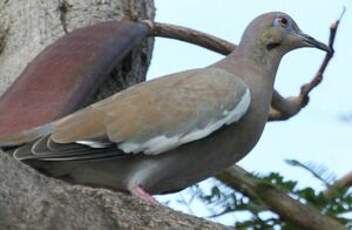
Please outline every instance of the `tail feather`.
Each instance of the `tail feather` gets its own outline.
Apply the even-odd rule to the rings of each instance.
[[[15,159],[20,161],[21,160],[31,159],[33,156],[32,152],[31,154],[31,149],[33,145],[34,144],[26,144],[28,145],[24,145],[18,148],[13,152],[13,156]]]
[[[2,136],[0,136],[0,147],[7,147],[16,146],[32,142],[41,137],[48,135],[53,132],[54,126],[52,123],[51,123],[31,129],[22,131],[14,134]]]

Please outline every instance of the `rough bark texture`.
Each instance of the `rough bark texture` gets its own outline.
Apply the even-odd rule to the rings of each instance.
[[[27,166],[15,161],[4,153],[0,152],[0,229],[123,229],[222,229],[226,227],[181,214],[160,206],[156,207],[146,204],[131,196],[100,189],[95,189],[82,186],[73,186],[57,180],[43,176]],[[58,38],[68,32],[80,27],[102,21],[117,19],[126,16],[133,19],[140,18],[153,19],[155,10],[152,0],[44,0],[0,0],[0,95],[12,83],[30,61],[42,50]],[[132,52],[101,89],[95,99],[100,99],[130,85],[145,79],[145,74],[150,60],[153,41],[149,40]]]
[[[7,88],[23,70],[28,63],[41,51],[59,37],[72,30],[99,22],[127,17],[133,19],[153,19],[155,10],[152,0],[87,0],[83,1],[77,0],[48,0],[44,1],[38,0],[0,0],[0,94],[2,94]],[[145,73],[150,60],[153,41],[151,39],[136,49],[125,62],[122,63],[122,67],[115,71],[111,78],[102,89],[97,97],[100,99],[109,95],[124,87],[134,84],[145,79]]]
[[[18,230],[23,229],[36,229],[40,230],[47,229],[53,230],[58,229],[86,229],[180,229],[225,229],[224,226],[205,221],[197,218],[178,213],[167,208],[160,206],[149,205],[134,197],[120,193],[115,193],[107,190],[91,188],[77,185],[73,186],[52,178],[48,178],[39,174],[29,167],[21,163],[15,161],[11,158],[1,153],[0,161],[0,229]]]

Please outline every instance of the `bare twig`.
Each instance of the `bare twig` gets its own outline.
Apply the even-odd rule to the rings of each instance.
[[[222,39],[209,34],[192,29],[180,26],[163,23],[148,21],[150,20],[142,21],[147,24],[151,29],[150,35],[153,36],[169,38],[183,41],[200,46],[218,53],[225,55],[227,55],[237,48],[237,45]]]
[[[328,52],[325,57],[319,69],[314,78],[310,82],[306,84],[301,88],[301,93],[299,94],[303,97],[307,97],[311,91],[313,89],[322,81],[325,70],[333,56],[335,51],[333,46],[335,41],[337,30],[340,23],[340,21],[345,11],[344,9],[343,13],[339,19],[330,26],[329,46],[332,52]]]
[[[324,73],[334,54],[334,44],[336,36],[337,31],[341,20],[344,14],[346,9],[344,7],[343,10],[338,20],[331,24],[330,29],[329,41],[328,45],[331,51],[332,52],[327,52],[327,53],[322,63],[317,72],[311,81],[305,84],[301,87],[300,93],[297,97],[293,98],[293,99],[298,106],[299,109],[303,108],[308,104],[309,100],[309,95],[311,91],[315,88],[322,82]],[[284,114],[280,113],[280,111],[273,109],[271,109],[269,115],[269,121],[275,121],[286,120],[291,117]]]
[[[286,163],[292,166],[299,167],[304,169],[317,179],[323,183],[327,187],[331,186],[330,181],[333,180],[334,177],[335,179],[334,175],[325,176],[326,173],[327,175],[327,171],[328,171],[325,166],[321,165],[317,166],[315,164],[311,163],[303,163],[297,160],[296,160],[288,159],[290,160],[285,160]]]
[[[250,176],[248,172],[238,166],[233,166],[228,169],[217,176],[216,178],[220,180],[228,186],[241,192],[252,199],[261,201],[272,211],[280,215],[281,218],[290,223],[298,227],[298,229],[324,230],[339,229],[345,229],[343,225],[339,223],[335,220],[327,216],[322,215],[319,211],[308,205],[304,205],[290,197],[288,194],[268,184],[261,182]]]

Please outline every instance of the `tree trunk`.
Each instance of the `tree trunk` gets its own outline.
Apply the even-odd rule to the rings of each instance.
[[[9,156],[4,153],[0,153],[0,229],[123,229],[223,229],[223,226],[181,214],[159,206],[151,206],[131,196],[102,189],[95,189],[82,186],[73,186],[61,181],[41,175],[34,170],[23,164],[15,161]],[[126,17],[133,19],[139,19],[146,18],[153,19],[155,10],[153,0],[39,0],[1,0],[0,8],[0,94],[2,94],[20,74],[29,62],[41,51],[59,37],[77,28],[99,22]],[[132,84],[145,80],[145,75],[151,56],[153,41],[148,40],[130,54],[122,64],[122,68],[117,68],[98,93],[94,100],[103,98]]]
[[[147,204],[137,198],[120,193],[116,193],[103,189],[95,189],[77,185],[73,186],[61,181],[41,175],[22,163],[15,161],[7,155],[2,154],[0,161],[0,229],[9,229],[17,230],[21,229],[42,230],[64,230],[68,229],[77,230],[97,229],[101,230],[106,229],[200,229],[225,229],[225,227],[218,224],[214,224],[201,219],[181,214],[164,207]]]
[[[38,0],[1,0],[0,5],[0,92],[1,95],[23,70],[30,61],[41,51],[47,46],[66,33],[81,27],[104,21],[120,19],[124,17],[135,19],[153,19],[155,10],[153,0],[87,0],[83,1],[77,0],[48,0],[44,1]],[[153,39],[149,40],[136,49],[122,65],[124,70],[114,71],[114,75],[104,86],[99,93],[98,98],[105,97],[123,88],[141,81],[145,80],[145,73],[149,64],[151,53],[153,46]]]

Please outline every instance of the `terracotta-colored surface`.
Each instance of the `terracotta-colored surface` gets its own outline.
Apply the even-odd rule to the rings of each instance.
[[[108,77],[110,72],[127,53],[147,35],[148,27],[140,23],[135,23],[125,20],[123,21],[114,21],[101,23],[74,31],[59,39],[43,51],[30,63],[19,77],[0,99],[0,135],[5,135],[46,123],[76,110],[84,104],[96,91],[101,82]]]

